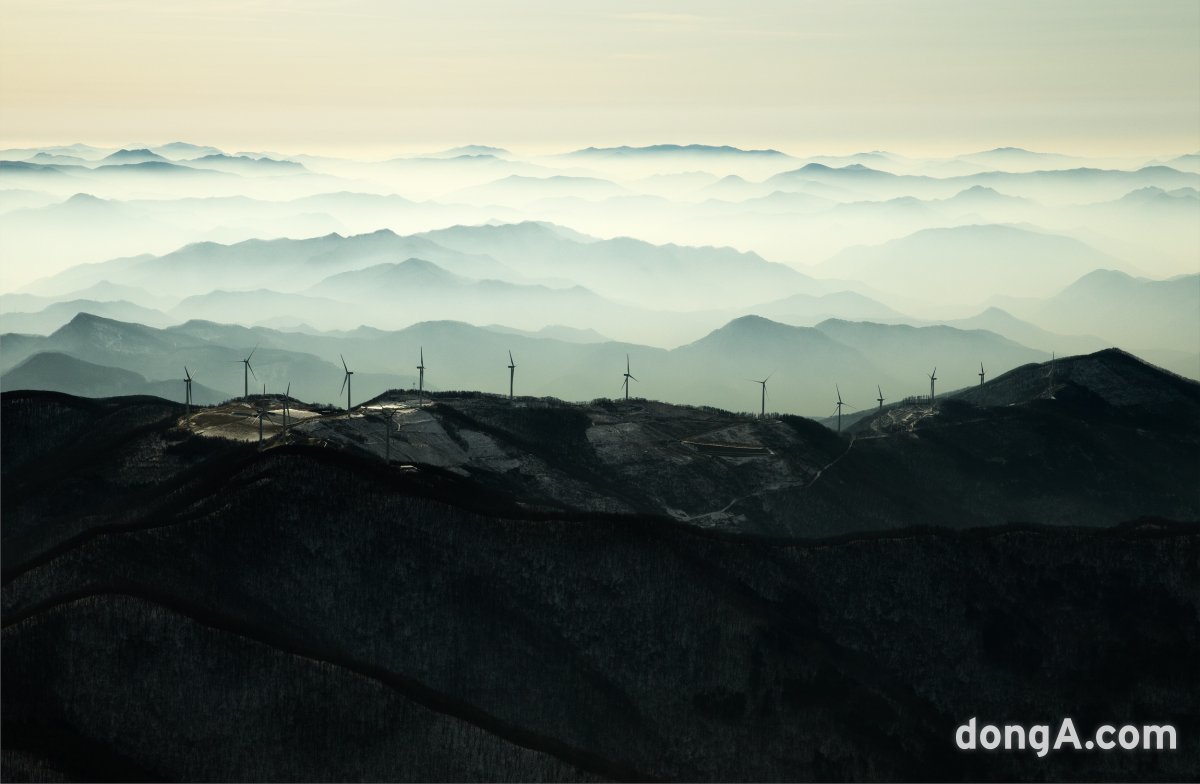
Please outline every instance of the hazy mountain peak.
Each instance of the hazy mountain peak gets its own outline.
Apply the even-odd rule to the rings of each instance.
[[[1002,195],[993,188],[983,185],[974,185],[959,192],[956,196],[978,195],[997,196]]]
[[[366,290],[384,290],[403,287],[414,292],[422,291],[421,287],[440,287],[466,284],[468,280],[452,273],[430,261],[414,257],[398,262],[387,262],[333,275],[325,279],[312,288],[313,292],[340,294],[356,297],[363,295]]]
[[[198,145],[180,141],[174,141],[154,148],[157,152],[164,153],[197,154],[205,155],[214,154],[219,154],[223,151],[217,148],[205,145]]]
[[[105,200],[88,193],[79,192],[73,195],[66,200],[63,204],[95,204],[104,203]]]
[[[751,314],[736,318],[711,333],[709,337],[719,334],[728,335],[739,335],[765,337],[793,332],[800,328],[778,322],[758,315]]]
[[[160,162],[167,162],[166,158],[153,152],[150,149],[141,148],[137,149],[121,149],[103,158],[101,162],[123,163],[127,162],[132,163],[138,163],[155,161]]]
[[[88,328],[95,324],[114,323],[112,324],[120,323],[86,312],[80,312],[73,317],[62,329],[73,328]]]
[[[264,155],[251,155],[243,153],[231,155],[220,152],[216,152],[187,160],[186,163],[202,167],[208,166],[225,170],[252,173],[268,173],[272,172],[289,173],[300,173],[308,170],[301,163],[294,161],[274,158]]]
[[[432,157],[486,156],[499,157],[507,156],[511,154],[508,150],[499,147],[484,145],[476,145],[472,144],[452,148],[436,153]]]
[[[371,232],[352,236],[352,238],[361,237],[383,238],[386,237],[397,237],[396,232],[389,228],[381,228]],[[331,236],[342,236],[333,232]]]
[[[816,175],[837,177],[851,175],[857,177],[866,177],[883,180],[892,180],[898,176],[888,172],[866,166],[860,163],[853,163],[839,167],[831,166],[817,162],[811,162],[799,168],[772,176],[768,181],[783,180],[798,176],[812,176]]]
[[[1123,283],[1139,279],[1133,276],[1121,271],[1113,269],[1098,269],[1083,275],[1071,286],[1104,285],[1111,283]]]

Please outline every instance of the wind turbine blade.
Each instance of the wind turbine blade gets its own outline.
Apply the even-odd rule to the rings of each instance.
[[[634,381],[638,381],[639,380],[635,377],[631,375],[628,377]]]
[[[256,343],[256,345],[249,354],[246,359],[247,363],[250,360],[257,349],[258,345]]]
[[[423,367],[424,362],[423,357],[423,347],[420,347],[420,363]]]
[[[510,366],[515,366],[515,365],[512,354],[510,349],[508,353],[510,360]]]
[[[770,379],[773,375],[773,372],[767,376],[764,380],[764,383]]]
[[[250,372],[253,377],[257,380],[256,373],[255,375],[253,368],[249,363],[248,360],[246,365]]]
[[[627,369],[626,373],[628,374],[630,370],[630,361],[628,353],[627,356]]]
[[[290,397],[290,381],[287,386],[287,389],[285,393],[285,397]]]
[[[344,371],[348,373],[349,371],[343,356],[339,353],[339,357],[343,363]]]
[[[345,390],[346,383],[349,379],[349,375],[350,374],[346,373],[343,378],[343,383],[339,390],[339,394]]]
[[[191,381],[191,378],[190,373],[188,369],[185,364],[185,375],[188,381]]]

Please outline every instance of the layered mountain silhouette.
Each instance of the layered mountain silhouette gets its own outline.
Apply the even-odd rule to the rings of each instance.
[[[1136,278],[1118,270],[1097,270],[1084,276],[1052,297],[1036,311],[1037,320],[1051,328],[1078,327],[1112,341],[1119,337],[1129,346],[1140,347],[1164,344],[1163,335],[1176,336],[1167,347],[1191,353],[1196,351],[1195,335],[1200,335],[1200,274],[1185,275],[1166,280]]]
[[[180,369],[180,381],[149,381],[139,374],[118,368],[94,364],[67,354],[52,352],[42,352],[32,356],[0,376],[0,389],[41,390],[69,392],[84,389],[93,397],[148,395],[172,400],[180,396],[184,368]],[[212,405],[229,397],[200,383],[194,383],[192,393],[194,403],[202,405]]]
[[[998,291],[1006,291],[1017,296],[1047,296],[1097,267],[1114,265],[1114,259],[1074,239],[1012,226],[987,225],[925,230],[878,246],[850,248],[834,256],[821,267],[831,275],[869,280],[873,286],[913,300],[943,299],[950,290],[964,302],[983,302]]]
[[[240,360],[258,345],[258,377],[276,391],[291,382],[295,393],[315,401],[335,401],[341,380],[340,357],[351,359],[361,373],[354,380],[362,399],[396,387],[415,386],[414,358],[422,348],[438,368],[427,376],[432,389],[500,390],[509,350],[522,357],[521,389],[528,394],[578,400],[617,396],[627,354],[638,369],[636,395],[660,400],[738,410],[758,410],[761,400],[749,380],[775,374],[768,390],[768,410],[818,414],[832,406],[835,384],[848,393],[854,408],[865,406],[877,384],[906,395],[918,392],[930,367],[940,365],[947,389],[971,383],[980,360],[997,372],[1046,357],[1048,352],[1028,349],[990,332],[826,320],[814,327],[792,326],[756,316],[740,317],[698,340],[671,350],[620,342],[585,342],[537,334],[504,333],[459,322],[429,321],[396,331],[365,329],[343,332],[287,331],[194,321],[160,330],[82,313],[50,336],[3,335],[2,373],[24,360],[41,352],[64,353],[89,362],[127,370],[153,380],[174,379],[185,364],[206,384],[232,397],[244,391]],[[323,307],[321,300],[282,297],[281,306]],[[591,306],[596,301],[585,293],[570,294],[563,306]],[[100,393],[82,383],[68,392],[96,396]],[[237,309],[241,295],[230,294],[229,307]]]
[[[240,173],[259,174],[296,174],[306,171],[306,167],[297,162],[264,157],[254,157],[243,155],[232,156],[221,153],[214,153],[186,160],[188,166]]]
[[[78,299],[61,302],[54,302],[35,312],[17,312],[0,314],[0,330],[6,333],[50,334],[69,322],[82,312],[126,322],[135,322],[157,327],[165,327],[172,323],[172,319],[160,311],[140,306],[124,300],[104,301]]]

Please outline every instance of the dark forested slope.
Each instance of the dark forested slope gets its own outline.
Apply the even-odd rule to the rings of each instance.
[[[3,778],[267,780],[674,779],[699,780],[984,779],[1182,779],[1200,762],[1195,742],[1200,690],[1193,662],[1200,651],[1200,540],[1193,525],[1149,520],[1113,528],[1027,527],[861,533],[828,540],[772,538],[695,527],[667,517],[521,509],[510,497],[451,470],[386,466],[363,453],[297,443],[263,451],[176,431],[177,406],[149,400],[103,401],[4,397]],[[953,729],[974,715],[984,722],[1054,723],[1069,715],[1086,731],[1103,722],[1174,723],[1179,729],[1179,752],[963,754],[953,747]],[[37,450],[9,442],[43,437],[43,421],[56,424]],[[66,507],[93,492],[93,509]]]

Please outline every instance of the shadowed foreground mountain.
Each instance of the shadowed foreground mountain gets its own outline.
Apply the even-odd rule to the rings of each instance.
[[[1058,363],[1052,399],[1039,397],[1044,368],[1030,365],[982,387],[990,399],[892,407],[842,437],[798,417],[772,421],[642,402],[585,406],[447,393],[422,406],[399,392],[345,416],[310,416],[261,450],[244,442],[202,436],[179,405],[153,398],[90,400],[39,391],[2,395],[4,780],[659,780],[1183,779],[1200,764],[1195,729],[1200,710],[1200,569],[1197,387],[1114,351]],[[1173,753],[961,753],[953,730],[974,715],[983,723],[1051,723],[1070,715],[1085,734],[1104,722],[1174,724],[1181,747]],[[670,515],[707,485],[710,496],[741,498],[717,524]],[[804,485],[772,501],[779,472],[818,465]],[[1032,497],[1023,517],[983,511],[1003,493]],[[397,416],[389,466],[380,459],[383,404]],[[1029,522],[959,531],[913,524],[970,525]]]

